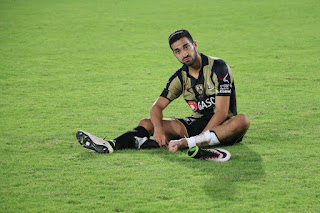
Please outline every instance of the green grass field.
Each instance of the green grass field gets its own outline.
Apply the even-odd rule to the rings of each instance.
[[[165,0],[160,1],[136,0],[46,0],[0,0],[0,130],[0,212],[320,212],[320,72],[320,15],[320,5],[318,0],[279,0],[199,1]],[[171,53],[167,43],[167,37],[174,29],[187,28],[198,43],[200,51],[205,54],[220,57],[232,65],[237,89],[238,112],[248,114],[252,126],[241,144],[226,148],[232,153],[231,161],[224,163],[214,163],[189,159],[186,152],[170,153],[164,148],[153,150],[125,150],[109,155],[97,154],[83,148],[76,142],[75,133],[79,128],[110,140],[119,134],[136,126],[141,119],[149,116],[149,109],[162,90],[171,74],[181,66]],[[178,99],[165,110],[165,117],[187,117],[192,112],[182,99]]]

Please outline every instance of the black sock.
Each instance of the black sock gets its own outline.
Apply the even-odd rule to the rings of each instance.
[[[149,134],[147,130],[142,126],[138,126],[133,129],[134,130],[128,131],[120,135],[113,140],[115,143],[115,149],[117,150],[131,148],[133,149],[136,148],[135,138],[134,138],[135,136],[140,137],[145,137],[149,138]]]
[[[141,137],[143,137],[141,138],[145,137],[149,138],[150,136],[148,131],[142,126],[138,126],[136,127],[132,130],[136,135],[134,136]]]
[[[160,148],[159,144],[155,141],[155,140],[149,139],[143,143],[140,147],[140,149],[149,149],[156,148]]]

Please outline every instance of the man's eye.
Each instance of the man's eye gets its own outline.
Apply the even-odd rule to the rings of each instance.
[[[180,50],[176,50],[175,53],[178,54],[180,53]]]

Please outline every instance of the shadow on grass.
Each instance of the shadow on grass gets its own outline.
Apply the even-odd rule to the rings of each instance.
[[[96,163],[101,161],[103,164],[110,161],[113,164],[122,168],[137,170],[143,173],[145,172],[151,175],[150,177],[144,177],[146,180],[156,178],[151,174],[154,169],[151,165],[161,164],[168,165],[176,164],[180,167],[186,167],[186,171],[195,171],[191,173],[186,173],[182,171],[176,171],[171,167],[171,175],[176,173],[179,179],[195,181],[199,180],[200,184],[194,183],[197,187],[202,187],[202,191],[204,191],[209,198],[215,201],[230,201],[242,199],[241,195],[244,191],[257,190],[258,186],[257,181],[264,176],[265,172],[262,166],[262,160],[259,154],[250,149],[250,144],[240,144],[228,147],[221,147],[228,150],[232,155],[231,160],[227,162],[222,163],[203,161],[193,159],[187,156],[187,149],[182,152],[172,153],[168,152],[167,148],[154,149],[150,150],[122,150],[114,155],[102,155],[91,152],[82,152],[77,154],[75,158],[86,161],[91,161],[94,159]],[[145,158],[151,155],[157,156],[164,160],[161,162],[147,164],[150,162]],[[176,181],[172,180],[174,185]],[[167,164],[163,162],[168,162]]]
[[[167,160],[179,162],[184,166],[194,169],[194,171],[206,176],[205,178],[209,180],[203,185],[205,193],[215,201],[222,200],[229,200],[229,201],[241,199],[241,191],[257,190],[256,181],[264,176],[265,172],[262,166],[262,160],[259,154],[253,151],[248,147],[251,145],[238,144],[231,147],[222,147],[231,152],[232,156],[231,160],[227,162],[221,163],[201,161],[190,159],[186,160],[183,158],[178,158],[174,155],[169,155],[165,154],[164,156]],[[194,161],[199,161],[195,163]]]
[[[232,160],[226,164],[218,167],[219,171],[212,172],[213,174],[211,179],[211,183],[204,186],[206,191],[208,195],[212,197],[216,200],[233,200],[239,198],[238,188],[239,191],[246,190],[250,190],[255,187],[255,180],[257,180],[264,176],[265,172],[262,166],[262,160],[259,154],[253,151],[246,145],[240,144],[233,146],[230,150],[232,154]],[[239,189],[241,186],[241,190]]]

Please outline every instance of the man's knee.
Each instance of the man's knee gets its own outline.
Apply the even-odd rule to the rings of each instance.
[[[232,126],[233,126],[233,132],[245,132],[249,129],[250,125],[250,121],[248,117],[244,114],[239,114],[234,118],[235,120],[233,121],[235,121]]]
[[[141,119],[138,125],[139,126],[143,126],[149,133],[150,134],[154,133],[153,132],[153,125],[150,119],[148,118],[143,118],[145,119]]]
[[[238,115],[239,117],[239,125],[243,131],[244,129],[245,131],[249,129],[250,125],[250,121],[248,117],[249,116],[247,116],[244,114],[240,114]]]

